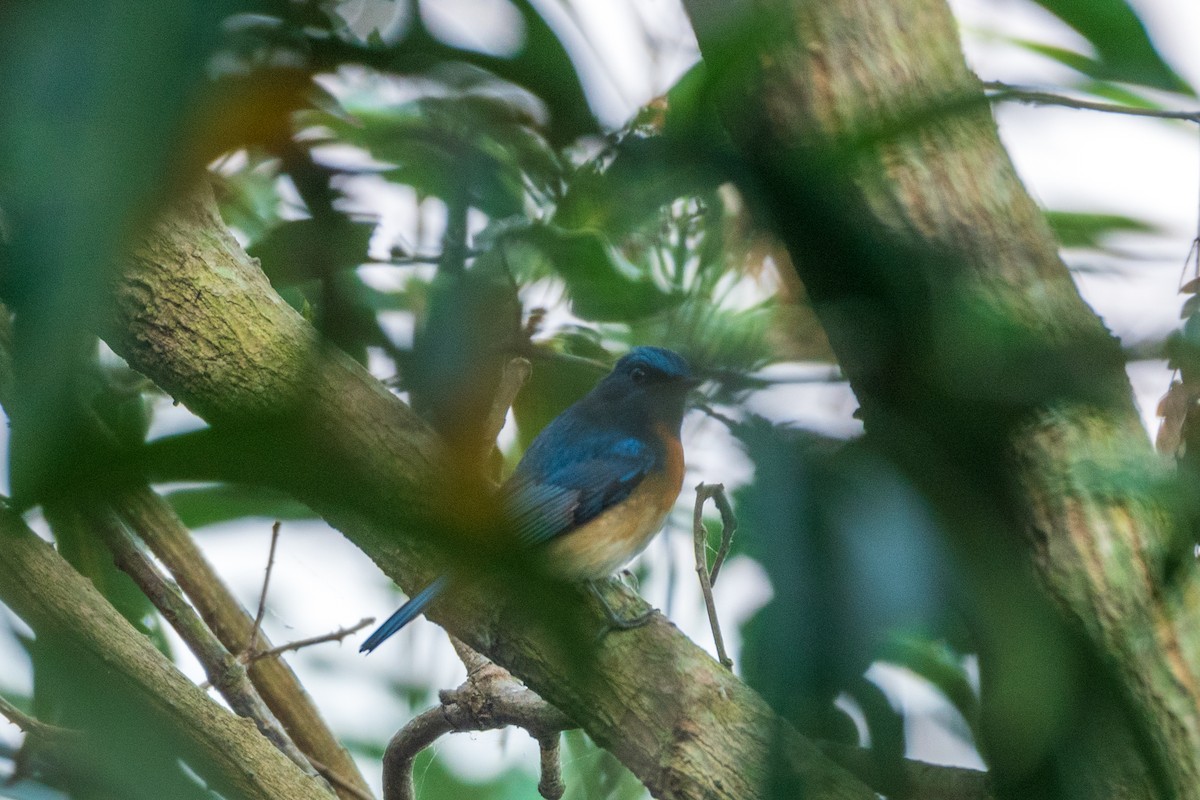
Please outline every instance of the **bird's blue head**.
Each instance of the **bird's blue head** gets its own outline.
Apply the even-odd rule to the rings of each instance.
[[[701,382],[692,371],[687,361],[675,351],[659,347],[641,346],[633,349],[618,361],[609,375],[604,378],[592,393],[592,397],[615,417],[629,416],[652,422],[660,422],[677,432],[684,412],[688,392]]]

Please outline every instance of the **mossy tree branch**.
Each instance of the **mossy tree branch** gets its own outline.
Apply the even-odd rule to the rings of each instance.
[[[51,546],[39,539],[15,513],[0,511],[0,599],[40,635],[57,635],[72,647],[79,664],[93,664],[105,671],[113,692],[126,691],[145,705],[151,715],[145,737],[161,739],[157,745],[177,748],[176,758],[184,757],[199,774],[230,797],[265,800],[283,797],[311,800],[329,800],[334,796],[319,779],[308,775],[263,737],[249,719],[235,717],[189,681],[88,582],[58,555]]]
[[[148,235],[114,285],[115,316],[105,333],[110,345],[133,365],[213,424],[215,434],[239,441],[237,464],[220,463],[245,480],[266,480],[287,489],[339,528],[388,574],[412,592],[436,571],[419,535],[441,520],[437,441],[413,412],[346,356],[323,345],[309,326],[275,294],[255,264],[235,244],[218,217],[207,188],[189,198]],[[668,798],[761,798],[765,763],[772,752],[784,752],[787,765],[821,798],[871,798],[874,792],[825,757],[817,747],[774,716],[763,700],[660,617],[642,628],[605,638],[583,668],[556,633],[531,623],[491,595],[465,587],[430,613],[451,632],[523,680],[532,689],[581,724],[596,741],[619,757],[657,796]],[[471,504],[458,495],[445,504],[452,509]]]

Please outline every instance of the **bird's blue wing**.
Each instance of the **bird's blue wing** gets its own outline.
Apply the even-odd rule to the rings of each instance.
[[[531,449],[521,467],[505,485],[503,495],[505,512],[521,544],[534,546],[580,526],[626,498],[658,462],[655,450],[636,438],[615,436],[576,443],[570,451],[552,453],[542,458]]]

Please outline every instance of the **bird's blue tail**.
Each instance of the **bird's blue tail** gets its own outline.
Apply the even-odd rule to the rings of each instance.
[[[360,647],[360,652],[370,653],[384,641],[422,613],[425,609],[444,589],[448,582],[448,576],[443,574],[406,602],[372,633],[363,643]]]

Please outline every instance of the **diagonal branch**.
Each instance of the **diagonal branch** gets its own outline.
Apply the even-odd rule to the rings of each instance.
[[[219,221],[208,190],[189,197],[145,239],[114,286],[115,315],[106,333],[110,345],[134,366],[239,444],[237,461],[221,465],[248,480],[274,481],[328,519],[410,592],[432,578],[436,569],[418,540],[396,536],[396,530],[425,531],[464,500],[447,500],[431,483],[437,476],[437,442],[410,409],[346,356],[322,345],[306,322],[279,297]],[[533,691],[580,723],[592,738],[623,761],[653,792],[665,798],[761,798],[766,764],[778,755],[792,772],[821,789],[823,798],[873,798],[873,792],[825,757],[817,748],[776,717],[759,696],[663,620],[604,639],[587,660],[565,650],[555,632],[507,619],[495,596],[467,587],[440,602],[433,616],[455,634],[524,681]],[[564,596],[562,606],[582,615],[585,605]]]
[[[207,625],[230,652],[243,653],[248,646],[254,626],[251,618],[209,563],[189,532],[166,501],[147,486],[124,489],[113,498],[113,508],[171,573]],[[360,792],[369,793],[369,788],[353,760],[331,732],[311,698],[290,668],[281,658],[253,659],[248,668],[249,676],[263,699],[290,737],[314,765],[319,763]],[[341,789],[335,781],[334,786],[342,800],[356,800],[360,795]],[[274,647],[260,631],[258,638],[260,648],[269,651]]]
[[[141,551],[117,519],[107,511],[87,513],[92,531],[102,539],[113,554],[116,565],[131,578],[182,638],[204,668],[209,680],[236,713],[251,720],[265,737],[298,766],[307,771],[312,769],[305,758],[285,734],[250,682],[244,666],[224,647],[187,602],[178,588],[167,580]]]
[[[221,708],[186,678],[91,585],[11,512],[0,510],[0,599],[38,633],[59,635],[75,649],[80,659],[89,659],[107,669],[114,690],[129,690],[162,718],[172,720],[169,728],[184,750],[180,753],[206,780],[233,796],[263,800],[287,797],[296,800],[329,800],[331,795],[318,779],[308,776],[263,737],[252,725]]]

